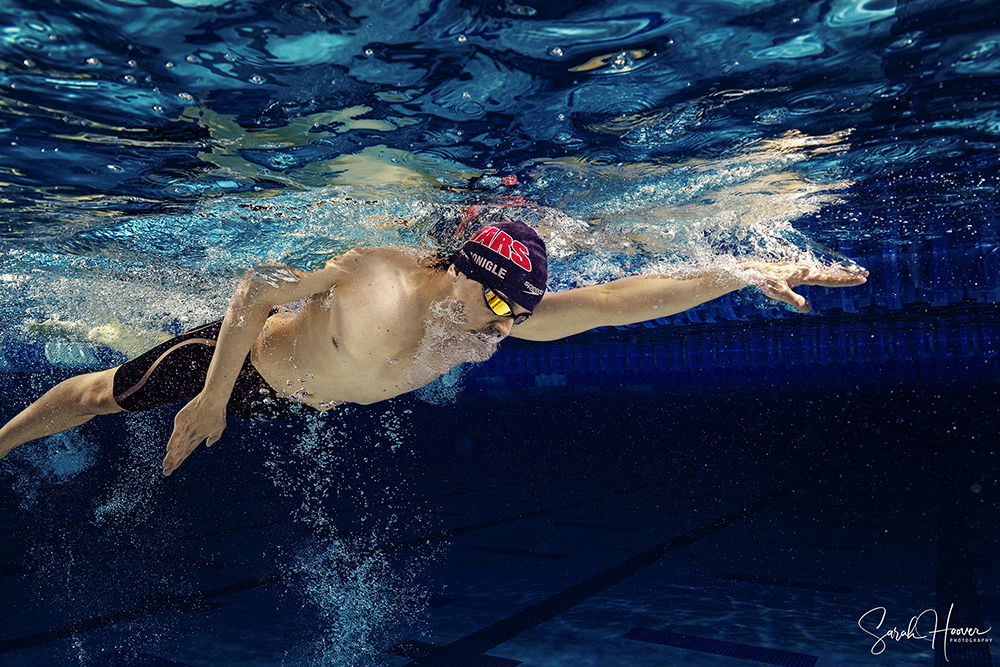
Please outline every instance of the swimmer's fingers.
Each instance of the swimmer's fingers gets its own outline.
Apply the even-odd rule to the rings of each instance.
[[[792,288],[802,285],[810,285],[832,287],[845,287],[859,285],[865,283],[868,276],[868,271],[862,267],[855,265],[836,265],[824,267],[817,267],[804,264],[782,263],[772,263],[753,261],[743,261],[740,265],[753,276],[783,280]],[[759,281],[751,279],[752,284],[758,285]]]
[[[848,267],[838,266],[825,267],[821,269],[807,266],[797,267],[804,270],[796,273],[795,277],[790,280],[792,288],[799,285],[810,285],[830,287],[844,287],[860,285],[866,282],[868,274],[867,270],[859,266]]]
[[[759,284],[755,285],[760,291],[770,298],[790,305],[800,312],[807,313],[811,311],[811,306],[805,298],[794,292],[786,280],[767,277]]]
[[[179,411],[174,421],[174,428],[167,446],[167,452],[163,462],[163,474],[168,476],[203,442],[210,446],[219,440],[225,427],[225,413],[203,404],[196,398]]]
[[[806,313],[811,311],[811,306],[805,298],[793,291],[794,287],[805,285],[832,287],[845,287],[863,284],[868,276],[867,270],[856,266],[852,267],[836,266],[820,268],[802,264],[793,264],[754,262],[743,262],[742,266],[751,274],[751,283],[770,298],[787,303],[801,312]]]

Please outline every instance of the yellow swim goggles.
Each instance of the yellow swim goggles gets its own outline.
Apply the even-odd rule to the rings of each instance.
[[[501,317],[508,317],[513,318],[513,326],[521,324],[531,316],[531,312],[516,314],[514,312],[513,304],[497,293],[489,286],[483,273],[476,263],[466,254],[466,256],[473,267],[483,287],[484,298],[487,305],[493,313]]]
[[[512,305],[486,285],[484,283],[483,288],[484,298],[488,306],[494,314],[503,317],[511,317],[515,326],[522,323],[530,317],[530,312],[519,314],[514,314]]]

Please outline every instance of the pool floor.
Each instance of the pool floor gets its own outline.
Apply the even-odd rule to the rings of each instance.
[[[324,498],[321,504],[339,538],[319,538],[326,529],[304,519],[297,493],[279,492],[257,472],[242,480],[218,475],[226,458],[217,447],[204,457],[200,473],[149,482],[152,490],[128,512],[94,523],[92,493],[69,484],[53,486],[28,509],[9,511],[37,518],[17,525],[1,559],[0,589],[7,604],[0,645],[2,665],[170,666],[345,664],[420,665],[865,665],[882,666],[943,664],[958,665],[991,665],[998,649],[993,643],[929,642],[935,619],[926,613],[919,622],[920,637],[875,638],[894,628],[904,632],[915,615],[936,608],[941,629],[953,604],[950,627],[974,627],[985,633],[1000,620],[995,471],[984,469],[969,423],[931,432],[931,421],[907,426],[908,437],[846,438],[838,444],[811,442],[818,431],[793,424],[770,440],[748,434],[764,421],[685,449],[619,448],[595,425],[593,442],[577,441],[580,456],[499,457],[475,452],[411,470],[391,492],[383,479],[358,481],[365,493]],[[454,406],[414,408],[413,419],[470,412],[469,401]],[[671,424],[645,424],[646,437],[666,442]],[[582,399],[549,400],[564,415]],[[905,447],[933,435],[934,447]],[[332,543],[353,547],[331,557]],[[563,447],[572,447],[576,436],[567,432]],[[105,542],[86,542],[86,536],[104,535]],[[604,448],[614,455],[583,455]]]

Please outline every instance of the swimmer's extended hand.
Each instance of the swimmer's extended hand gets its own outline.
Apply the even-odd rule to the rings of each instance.
[[[867,279],[868,271],[858,266],[846,267],[837,265],[819,268],[803,264],[785,263],[771,263],[752,261],[741,262],[741,266],[748,271],[748,282],[770,298],[789,304],[801,312],[806,313],[810,312],[811,306],[805,298],[794,292],[793,288],[803,285],[811,285],[831,287],[845,287],[863,284]]]
[[[174,419],[174,428],[167,446],[167,453],[163,462],[163,474],[168,476],[203,442],[210,446],[219,440],[226,425],[225,411],[226,405],[205,397],[204,394],[199,394],[180,410]]]

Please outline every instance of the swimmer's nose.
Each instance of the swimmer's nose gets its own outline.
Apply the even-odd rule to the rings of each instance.
[[[512,329],[513,325],[513,319],[508,317],[500,318],[495,321],[495,325],[499,332],[505,337],[509,335]]]

